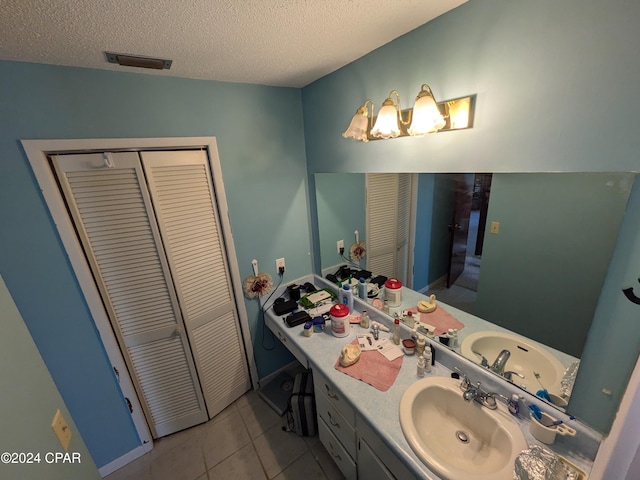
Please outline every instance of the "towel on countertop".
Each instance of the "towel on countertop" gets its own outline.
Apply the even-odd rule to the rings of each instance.
[[[415,307],[409,308],[408,311],[412,311],[414,314],[419,313],[421,322],[431,325],[435,327],[435,337],[446,333],[450,329],[460,330],[466,326],[439,306],[431,313],[420,313],[416,305]]]
[[[382,391],[386,391],[393,385],[402,365],[403,356],[391,361],[387,360],[384,356],[377,351],[362,351],[358,362],[347,367],[342,367],[338,358],[335,365],[336,369],[358,380],[360,380]],[[357,346],[357,339],[351,343]]]

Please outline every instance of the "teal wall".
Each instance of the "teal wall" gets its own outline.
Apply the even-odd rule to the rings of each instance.
[[[337,253],[337,240],[343,240],[345,248],[345,257],[349,259],[349,248],[355,240],[354,230],[358,230],[360,240],[364,241],[366,237],[365,180],[365,174],[333,175],[327,175],[319,174],[315,176],[316,196],[319,229],[320,249],[322,268],[327,268],[346,263]]]
[[[309,273],[311,269],[307,184],[300,90],[21,63],[0,61],[0,271],[29,330],[98,467],[102,466],[135,448],[139,441],[96,329],[19,140],[23,139],[216,136],[241,277],[252,274],[251,260],[256,257],[262,271],[270,272],[276,279],[275,258],[286,257],[285,282]],[[268,335],[264,340],[257,300],[245,300],[259,373],[262,378],[292,359],[284,347]]]
[[[634,94],[640,69],[636,51],[640,41],[640,3],[621,0],[602,2],[597,0],[531,1],[473,0],[302,89],[308,172],[450,172],[639,171],[640,136],[636,132],[640,97]],[[404,138],[363,144],[340,137],[357,108],[369,97],[379,106],[393,88],[399,91],[406,109],[424,82],[428,82],[439,100],[477,93],[474,128],[419,138]],[[637,355],[637,349],[599,349],[593,340],[584,349],[585,367],[579,373],[586,380],[577,383],[574,396],[590,400],[590,405],[581,410],[581,419],[607,432]],[[594,326],[607,320],[609,328],[601,328],[605,336],[618,336],[616,325],[627,320],[617,315],[609,318],[595,317]],[[625,271],[611,267],[606,280],[618,286],[636,281]],[[637,321],[623,333],[640,344],[640,325]],[[610,310],[610,300],[603,296],[598,304],[605,310]],[[622,370],[626,375],[606,375],[607,370]],[[636,196],[629,204],[630,211],[638,208]],[[595,358],[602,363],[598,370],[591,369]],[[630,268],[640,275],[640,261]],[[628,230],[624,230],[619,241],[625,243]],[[602,393],[602,388],[613,391],[611,396]]]
[[[40,454],[40,461],[29,464],[10,464],[0,463],[0,478],[7,479],[36,480],[99,479],[98,471],[81,436],[54,383],[7,289],[3,279],[0,275],[0,317],[2,321],[2,334],[0,340],[0,404],[2,411],[0,418],[0,452],[28,452]],[[59,408],[71,431],[71,438],[68,452],[80,454],[80,463],[53,463],[47,462],[46,452],[64,452],[51,427],[56,410]]]
[[[494,221],[500,222],[499,234],[490,234],[488,226],[485,236],[475,312],[478,316],[554,348],[580,358],[612,255],[635,175],[628,173],[585,173],[579,174],[542,173],[538,174],[493,174],[487,221],[487,225]]]
[[[640,3],[621,0],[602,2],[597,0],[529,1],[472,0],[302,89],[309,172],[361,172],[365,171],[418,172],[602,171],[639,169],[640,137],[635,133],[639,99],[633,94],[640,74],[640,63],[629,60],[636,57],[636,47],[640,42]],[[474,128],[419,138],[407,137],[390,141],[371,141],[365,144],[340,137],[358,107],[369,97],[374,101],[377,109],[393,88],[400,92],[403,108],[410,107],[422,83],[429,83],[439,101],[477,93]]]
[[[428,271],[431,260],[431,235],[433,231],[431,225],[433,220],[434,210],[433,206],[434,198],[434,191],[435,175],[431,174],[419,174],[418,179],[417,203],[416,207],[414,244],[413,259],[413,277],[412,288],[415,290],[421,290],[429,284]]]

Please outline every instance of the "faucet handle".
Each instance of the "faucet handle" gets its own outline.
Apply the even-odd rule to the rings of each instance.
[[[460,386],[462,390],[466,390],[470,387],[470,382],[468,378],[465,373],[460,370],[457,366],[454,366],[454,370],[460,375],[461,379],[461,384]]]
[[[512,381],[512,376],[515,375],[521,378],[521,379],[525,379],[525,376],[515,371],[508,371],[503,373],[503,377],[505,377],[508,381]]]
[[[490,392],[485,394],[483,398],[483,404],[488,408],[492,410],[496,409],[497,405],[496,396],[502,398],[505,402],[509,403],[509,398],[499,393],[495,392]]]
[[[471,352],[473,353],[481,358],[481,366],[483,367],[487,367],[489,366],[488,361],[484,355],[474,350]]]

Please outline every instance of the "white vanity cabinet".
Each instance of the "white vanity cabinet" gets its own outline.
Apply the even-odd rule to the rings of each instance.
[[[361,417],[357,415],[355,410],[349,401],[318,371],[313,372],[318,422],[319,438],[346,478],[364,480],[377,479],[415,479],[415,475],[411,474],[403,464],[381,440],[378,436]]]
[[[344,475],[348,479],[357,479],[356,456],[356,445],[355,412],[352,406],[333,386],[329,381],[318,372],[313,372],[319,435],[320,440]]]

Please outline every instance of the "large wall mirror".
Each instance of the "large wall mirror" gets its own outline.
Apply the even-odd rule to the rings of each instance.
[[[461,174],[420,173],[406,174],[315,173],[320,262],[323,276],[346,263],[337,252],[337,241],[344,240],[346,256],[358,230],[359,239],[367,242],[367,255],[358,265],[376,274],[399,277],[412,290],[428,295],[436,291],[437,301],[486,322],[487,329],[497,326],[544,346],[567,367],[577,367],[591,324],[635,177],[634,173],[483,173]],[[541,380],[528,378],[528,386],[515,376],[513,382],[532,393],[531,382]],[[394,247],[385,251],[378,244],[379,237],[391,241]],[[483,356],[464,355],[480,364]],[[559,402],[559,408],[572,408]],[[380,260],[385,254],[394,258]]]

